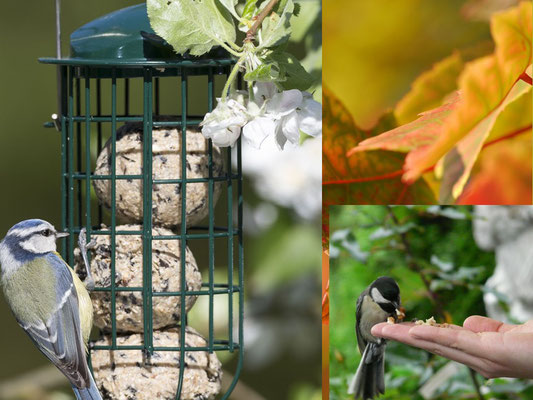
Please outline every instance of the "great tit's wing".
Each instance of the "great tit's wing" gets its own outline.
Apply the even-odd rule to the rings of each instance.
[[[39,349],[66,376],[73,385],[79,388],[88,387],[90,383],[90,375],[85,357],[86,355],[81,332],[78,303],[78,299],[72,276],[66,263],[57,255],[50,253],[43,257],[44,261],[50,264],[53,268],[56,292],[56,306],[47,321],[39,321],[39,323],[29,324],[19,323]]]
[[[360,325],[362,312],[361,309],[364,297],[367,293],[366,289],[358,298],[356,304],[356,324],[355,328],[357,340],[358,347],[361,354],[363,354],[367,343],[366,342],[362,336],[360,330]]]

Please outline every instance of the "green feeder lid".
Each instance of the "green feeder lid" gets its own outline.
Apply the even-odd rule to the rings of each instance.
[[[96,19],[84,25],[72,33],[70,37],[71,56],[66,58],[42,58],[38,60],[44,63],[71,65],[118,65],[129,66],[137,65],[193,65],[198,64],[203,66],[211,64],[218,65],[225,65],[235,63],[229,53],[220,47],[213,48],[210,52],[200,57],[176,54],[168,43],[154,32],[150,26],[145,3],[115,11]]]

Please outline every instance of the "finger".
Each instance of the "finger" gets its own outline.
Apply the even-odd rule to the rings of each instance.
[[[434,343],[462,351],[475,356],[483,355],[485,351],[482,347],[480,337],[478,334],[466,329],[453,329],[430,326],[419,325],[413,327],[409,330],[409,334],[417,339],[425,340]]]
[[[505,332],[510,330],[516,327],[515,325],[506,324],[500,321],[485,317],[481,316],[470,316],[463,322],[463,327],[469,330],[477,333],[482,332]]]
[[[487,360],[483,359],[453,348],[440,345],[432,342],[413,338],[410,345],[424,350],[436,355],[461,363],[477,371],[485,376],[490,375],[490,369]]]
[[[406,322],[407,323],[394,324],[384,323],[380,323],[373,326],[371,330],[371,334],[374,336],[379,337],[384,337],[383,334],[383,329],[387,327],[391,327],[394,329],[400,329],[403,333],[403,331],[407,326],[407,332],[410,327],[414,326],[414,323]],[[399,328],[394,328],[394,327],[398,327]]]
[[[476,366],[480,365],[476,362],[476,358],[460,350],[427,340],[422,339],[410,334],[410,332],[414,326],[414,324],[397,324],[393,325],[387,324],[381,324],[380,336],[392,340],[398,341],[411,346],[416,347],[447,358],[472,366]],[[443,328],[434,328],[438,330]]]

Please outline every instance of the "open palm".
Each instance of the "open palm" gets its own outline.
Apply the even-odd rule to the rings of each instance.
[[[469,366],[487,378],[502,377],[533,378],[533,319],[521,325],[509,325],[489,318],[478,316],[471,316],[465,320],[463,327],[452,325],[445,327],[418,325],[411,323],[393,324],[382,323],[374,326],[371,333],[375,336],[390,339],[423,349],[433,353]]]

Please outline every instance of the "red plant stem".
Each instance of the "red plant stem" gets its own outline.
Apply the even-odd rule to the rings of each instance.
[[[323,185],[346,184],[356,183],[360,183],[372,181],[383,180],[394,178],[403,174],[405,170],[398,170],[387,174],[377,176],[369,177],[364,177],[344,180],[340,180],[330,181],[323,182]],[[504,140],[509,139],[531,130],[532,126],[530,124],[529,126],[522,128],[505,135],[501,137],[485,143],[481,148],[484,149],[492,145]],[[433,171],[436,165],[433,165],[424,170],[423,173]]]
[[[371,181],[378,180],[384,180],[393,178],[399,176],[403,174],[403,170],[398,170],[393,172],[386,174],[378,176],[356,178],[347,180],[343,180],[329,181],[323,182],[323,185],[346,184],[349,183],[358,183]]]
[[[533,81],[531,77],[525,72],[524,72],[519,76],[519,80],[520,79],[531,85],[533,85]]]

